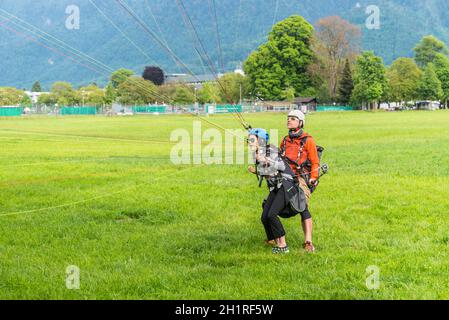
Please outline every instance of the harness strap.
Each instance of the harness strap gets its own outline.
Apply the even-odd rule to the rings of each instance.
[[[287,136],[286,136],[283,141],[281,149],[281,153],[290,163],[295,165],[299,168],[305,163],[307,162],[307,159],[304,163],[300,164],[299,163],[300,158],[301,160],[301,154],[302,156],[303,149],[306,144],[309,137],[310,136],[306,136],[302,138],[301,138],[299,151],[298,154],[297,160],[295,161],[286,156],[286,149],[287,139],[291,137]],[[293,139],[290,140],[293,142]]]

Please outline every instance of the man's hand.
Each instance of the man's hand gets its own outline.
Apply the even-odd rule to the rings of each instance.
[[[256,158],[257,161],[261,163],[263,163],[267,162],[267,160],[265,156],[261,154],[257,153]]]
[[[256,158],[258,162],[264,166],[265,167],[269,167],[270,165],[270,159],[265,156],[266,155],[261,154],[257,154]]]
[[[256,168],[251,166],[248,167],[248,172],[253,174],[257,174]]]
[[[313,179],[310,179],[309,181],[309,185],[314,186],[317,184],[317,180]]]

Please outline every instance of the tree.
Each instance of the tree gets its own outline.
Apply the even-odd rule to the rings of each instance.
[[[19,105],[23,102],[24,102],[27,96],[24,92],[24,91],[11,87],[0,87],[0,106],[14,106]]]
[[[149,67],[145,67],[142,77],[146,80],[153,82],[155,85],[159,86],[164,84],[165,80],[165,76],[164,72],[161,68],[154,66],[147,66]]]
[[[349,59],[346,59],[345,67],[344,68],[341,75],[341,79],[340,81],[338,93],[339,95],[339,101],[345,104],[347,104],[350,102],[352,93],[354,89],[354,83]]]
[[[419,94],[421,99],[426,100],[439,100],[443,96],[443,92],[440,79],[439,80],[433,63],[429,63],[425,69],[420,81],[418,89]]]
[[[80,104],[82,97],[79,93],[75,91],[70,83],[66,82],[55,82],[52,87],[51,92],[54,98],[53,98],[60,106],[75,105]]]
[[[198,102],[201,104],[212,103],[217,103],[221,102],[220,91],[219,87],[218,89],[218,84],[213,82],[209,82],[203,84],[202,88],[198,90],[197,95]]]
[[[219,82],[218,86],[219,90],[219,94],[221,102],[232,103],[239,103],[240,99],[240,95],[242,95],[242,98],[246,96],[248,91],[248,79],[244,76],[240,74],[236,73],[227,73],[218,80]]]
[[[78,90],[79,94],[83,97],[84,97],[84,104],[99,106],[103,105],[105,102],[105,91],[97,87],[97,86],[93,84],[86,87],[83,87]]]
[[[110,80],[111,83],[114,89],[116,89],[124,82],[129,78],[134,75],[134,71],[122,68],[112,73]]]
[[[446,55],[448,55],[449,51],[445,43],[433,36],[429,35],[422,38],[422,40],[417,45],[414,49],[415,55],[415,60],[419,67],[424,68],[426,67],[428,63],[433,63],[436,56],[439,53]]]
[[[179,85],[173,84],[165,84],[157,87],[159,95],[166,98],[168,100],[162,102],[168,103],[172,102],[174,98],[176,93],[176,89],[177,89]]]
[[[116,88],[115,90],[111,82],[109,82],[105,89],[105,95],[104,100],[105,104],[110,105],[112,105],[115,101],[117,97]]]
[[[37,81],[33,84],[31,91],[34,92],[42,92],[42,88],[40,83],[41,82]]]
[[[443,92],[442,98],[443,102],[444,100],[445,108],[447,108],[449,99],[449,58],[443,54],[439,53],[435,56],[434,63],[434,64],[436,68],[436,73],[441,83]]]
[[[290,87],[286,89],[285,88],[284,93],[285,99],[290,102],[293,103],[296,97],[295,93],[295,89],[291,87]]]
[[[338,16],[333,16],[319,20],[316,27],[314,46],[314,50],[317,58],[315,62],[319,65],[314,69],[318,72],[318,75],[327,87],[329,95],[333,101],[337,100],[340,77],[341,77],[347,60],[353,62],[360,51],[359,46],[361,35],[361,28],[352,24]]]
[[[311,48],[311,43],[313,31],[313,26],[300,16],[294,15],[276,24],[269,34],[267,43],[263,44],[254,52],[247,59],[244,64],[244,69],[249,79],[249,91],[254,96],[272,100],[281,99],[285,99],[285,90],[290,87],[295,89],[295,94],[299,95],[310,86],[312,82],[308,72],[308,67],[313,61],[314,54]]]
[[[152,83],[140,77],[130,77],[118,86],[117,90],[117,94],[119,102],[125,105],[148,104],[156,101],[156,94],[157,90],[156,86]]]
[[[386,74],[388,81],[390,89],[390,99],[397,102],[405,102],[417,99],[418,97],[417,93],[419,84],[422,74],[422,72],[416,64],[414,60],[410,58],[399,58],[393,62],[393,63],[388,69]]]
[[[24,107],[32,107],[33,103],[31,98],[28,95],[24,94],[21,101],[20,100],[20,105]]]
[[[195,101],[195,97],[193,92],[187,88],[183,86],[176,87],[176,91],[174,97],[174,103],[181,105],[190,105],[194,103]]]
[[[357,59],[354,80],[355,85],[351,100],[356,103],[368,103],[371,110],[372,109],[377,109],[377,102],[381,99],[384,94],[387,87],[387,83],[385,75],[385,69],[382,58],[374,55],[374,53],[370,51],[365,52]]]
[[[47,105],[47,106],[56,104],[57,100],[55,96],[56,95],[50,94],[43,94],[38,97],[38,105]]]

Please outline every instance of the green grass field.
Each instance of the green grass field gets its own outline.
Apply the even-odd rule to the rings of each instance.
[[[0,119],[0,299],[449,299],[449,293],[449,180],[448,152],[449,148],[449,111],[433,112],[379,113],[342,113],[314,114],[309,116],[307,130],[326,149],[323,160],[331,166],[331,173],[323,178],[320,188],[313,196],[311,211],[315,221],[316,255],[302,253],[302,234],[299,217],[285,221],[288,241],[292,251],[288,256],[276,257],[263,243],[265,236],[260,220],[261,203],[267,193],[267,188],[258,188],[256,179],[247,173],[244,165],[173,166],[168,158],[173,144],[168,143],[172,130],[180,128],[192,130],[193,116],[135,117],[127,118],[85,117],[50,118],[42,117]],[[253,126],[279,129],[284,132],[285,116],[280,114],[246,116]],[[79,290],[67,290],[66,267],[75,264],[81,271],[81,286]],[[368,290],[366,283],[368,265],[380,268],[380,290]],[[238,123],[230,116],[216,116],[208,119],[227,128],[238,129]]]

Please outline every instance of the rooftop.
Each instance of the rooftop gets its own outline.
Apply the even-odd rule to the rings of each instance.
[[[194,75],[196,76],[185,74],[167,74],[165,82],[168,84],[185,83],[189,83],[191,84],[209,82],[214,81],[216,80],[215,76],[211,74],[201,75]]]

